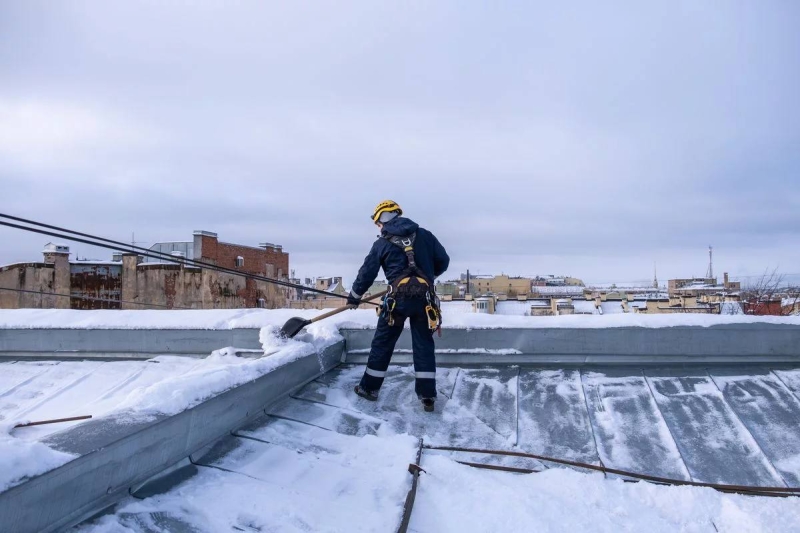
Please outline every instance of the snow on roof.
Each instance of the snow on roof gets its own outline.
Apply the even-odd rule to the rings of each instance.
[[[495,312],[498,315],[527,316],[526,315],[530,314],[530,310],[532,305],[532,301],[526,301],[508,300],[506,301],[498,301],[496,305]]]
[[[46,244],[42,252],[43,253],[69,253],[70,249],[68,245],[61,243],[53,243],[51,242]]]
[[[560,294],[571,295],[582,295],[585,287],[575,286],[535,286],[531,289],[534,294],[537,293],[544,295]]]
[[[739,315],[744,313],[742,306],[740,302],[721,302],[720,314],[725,315]]]
[[[712,290],[725,291],[725,285],[716,285],[697,282],[684,285],[675,289],[676,292],[680,291],[701,290]]]
[[[789,390],[770,372],[735,376],[701,372],[688,382],[680,375],[638,368],[606,374],[572,369],[498,368],[439,368],[436,373],[439,396],[434,413],[423,413],[414,396],[414,368],[390,366],[377,402],[365,402],[351,392],[365,368],[347,366],[332,371],[268,410],[267,415],[240,429],[223,443],[192,460],[201,466],[197,474],[161,494],[141,500],[131,498],[81,531],[120,530],[169,518],[174,529],[191,530],[211,519],[218,530],[301,531],[393,531],[400,522],[410,483],[408,464],[418,462],[417,436],[427,445],[520,451],[682,480],[701,479],[724,483],[769,486],[797,485],[800,473],[795,459],[800,450],[799,404],[762,394],[763,405],[726,390],[780,390],[791,398]],[[755,531],[794,531],[800,521],[800,506],[794,498],[759,498],[717,492],[709,488],[669,487],[643,483],[630,483],[527,458],[422,449],[419,461],[422,470],[408,530],[469,533],[501,530],[615,532],[622,530],[660,532],[704,530],[739,531],[742,524]],[[524,475],[471,468],[456,460],[542,471]],[[797,387],[800,371],[778,371],[780,380]],[[771,421],[768,413],[794,410]],[[686,401],[698,408],[686,411]]]
[[[51,309],[0,309],[0,329],[220,329],[280,327],[292,317],[312,318],[330,310],[268,309],[195,310],[82,310]],[[706,327],[721,324],[762,323],[800,325],[800,317],[759,316],[751,315],[723,316],[712,314],[675,313],[646,315],[629,313],[612,316],[571,316],[537,317],[479,314],[470,312],[450,312],[459,307],[471,309],[472,301],[442,302],[445,315],[445,328],[468,329],[528,328],[579,328],[699,326]],[[326,326],[363,329],[376,327],[376,316],[373,309],[347,311],[318,323]]]
[[[108,363],[100,361],[43,361],[0,363],[0,390],[6,392],[2,401],[3,424],[59,418],[67,414],[92,414],[95,419],[118,409],[130,395],[142,391],[161,381],[184,374],[200,365],[200,361],[186,357],[162,356],[151,361],[131,361]],[[27,476],[47,471],[75,457],[57,452],[37,442],[51,434],[83,422],[75,421],[52,425],[44,425],[15,430],[12,435],[0,425],[0,492]]]
[[[626,313],[623,307],[621,301],[605,301],[600,303],[601,313],[605,315],[609,314],[613,314]]]
[[[461,301],[442,301],[440,304],[443,315],[449,320],[450,313],[473,313],[473,303],[470,301]]]
[[[575,299],[577,300],[573,300],[574,312],[577,314],[599,314],[595,306],[595,302],[593,300],[589,301],[585,300],[579,300]]]

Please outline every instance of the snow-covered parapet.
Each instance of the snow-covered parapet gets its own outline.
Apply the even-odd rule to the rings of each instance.
[[[15,310],[0,310],[0,329],[106,329],[201,330],[260,329],[266,327],[280,327],[291,317],[311,318],[329,310],[263,309],[212,310],[89,310],[19,309]],[[771,324],[800,325],[800,316],[783,317],[740,315],[721,315],[681,313],[652,315],[625,313],[598,315],[527,316],[494,315],[444,311],[444,329],[542,328],[600,328],[633,327],[655,328],[681,326],[698,326],[705,327],[728,324]],[[351,310],[322,321],[325,327],[342,328],[375,328],[376,316],[373,310]]]

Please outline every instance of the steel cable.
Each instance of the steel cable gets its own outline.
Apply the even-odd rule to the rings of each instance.
[[[191,266],[198,266],[209,270],[241,276],[251,279],[289,288],[293,288],[305,291],[338,298],[346,298],[346,296],[306,286],[233,269],[198,260],[185,258],[178,258],[169,254],[152,250],[97,236],[6,214],[0,212],[0,217],[52,230],[56,230],[63,233],[57,233],[41,229],[0,221],[0,225],[32,232],[121,252],[127,252],[136,251],[138,255],[171,262],[178,264],[187,264]],[[371,305],[380,306],[380,304],[365,302]]]
[[[707,483],[667,478],[638,473],[580,462],[515,451],[478,449],[453,446],[442,446],[424,445],[425,449],[442,451],[463,452],[492,455],[499,455],[537,459],[537,460],[581,468],[666,485],[679,485],[712,488],[718,491],[768,496],[800,496],[800,488],[786,487],[771,487],[738,485]]]

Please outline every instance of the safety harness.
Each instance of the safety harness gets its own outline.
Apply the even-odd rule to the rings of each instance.
[[[390,243],[401,248],[406,255],[408,263],[406,269],[399,274],[395,280],[390,282],[387,294],[384,298],[382,307],[377,309],[378,314],[384,317],[390,326],[394,325],[393,311],[396,305],[396,298],[409,299],[426,298],[427,304],[425,310],[429,326],[432,331],[440,331],[441,325],[441,313],[440,304],[432,283],[417,265],[415,260],[414,245],[416,237],[416,232],[404,237],[393,235],[384,236]]]

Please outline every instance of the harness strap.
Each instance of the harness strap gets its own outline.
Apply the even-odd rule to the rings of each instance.
[[[428,320],[429,328],[433,331],[438,331],[441,337],[441,308],[432,282],[424,272],[417,266],[415,258],[414,247],[416,232],[408,236],[403,237],[394,235],[384,236],[388,241],[402,249],[407,257],[408,266],[396,279],[390,282],[390,291],[384,302],[384,311],[389,325],[393,325],[394,321],[391,311],[394,307],[394,298],[390,297],[400,287],[410,282],[416,276],[419,285],[427,286],[424,295],[427,300],[425,311]],[[391,299],[391,307],[386,305]]]
[[[387,235],[385,238],[390,242],[404,251],[408,262],[407,268],[394,280],[389,284],[393,285],[398,281],[413,275],[420,277],[430,286],[432,286],[431,282],[425,274],[417,266],[415,258],[414,245],[416,238],[416,232],[410,235],[402,237],[394,235]]]

